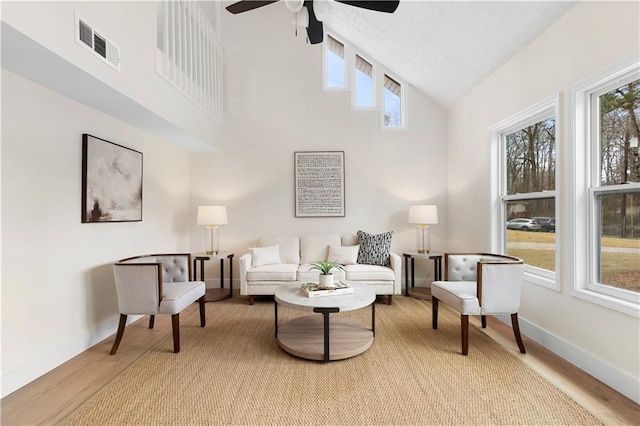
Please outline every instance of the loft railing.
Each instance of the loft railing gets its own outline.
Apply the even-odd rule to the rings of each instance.
[[[157,44],[156,69],[159,74],[218,123],[222,125],[222,110],[223,106],[222,89],[222,45],[219,35],[196,1],[162,0],[158,2],[157,17]]]

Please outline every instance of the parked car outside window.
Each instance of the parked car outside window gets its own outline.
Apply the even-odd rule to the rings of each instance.
[[[532,219],[538,222],[541,226],[542,231],[547,232],[555,232],[555,218],[543,217],[533,217]]]
[[[511,220],[507,222],[507,229],[527,231],[541,231],[542,229],[541,224],[534,220],[529,218],[517,218]]]

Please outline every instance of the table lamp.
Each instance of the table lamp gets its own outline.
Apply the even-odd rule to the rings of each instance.
[[[206,234],[206,254],[212,255],[213,254],[217,255],[219,252],[219,237],[218,226],[220,225],[227,224],[227,212],[225,206],[198,206],[197,225],[206,226],[208,232]]]
[[[437,205],[418,205],[416,206],[410,206],[409,217],[409,223],[418,224],[417,228],[417,237],[418,253],[430,253],[430,234],[429,225],[438,223]]]

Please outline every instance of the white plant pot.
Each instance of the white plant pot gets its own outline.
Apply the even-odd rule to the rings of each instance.
[[[334,280],[334,276],[331,274],[323,275],[325,274],[320,274],[319,277],[319,286],[322,287],[335,287]]]

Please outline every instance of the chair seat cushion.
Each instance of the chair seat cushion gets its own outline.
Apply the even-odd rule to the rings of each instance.
[[[192,303],[205,295],[205,283],[202,281],[194,281],[190,282],[181,282],[163,283],[163,297],[160,303],[158,314],[175,314],[180,312]]]
[[[477,315],[482,314],[477,296],[477,284],[473,281],[434,281],[431,285],[431,294],[440,301],[451,307],[462,314],[469,315]]]
[[[362,281],[394,281],[394,271],[388,267],[377,265],[370,265],[357,264],[353,265],[344,265],[347,280]]]
[[[252,268],[246,272],[247,281],[296,281],[296,274],[299,264],[283,263],[281,264],[271,264]]]

